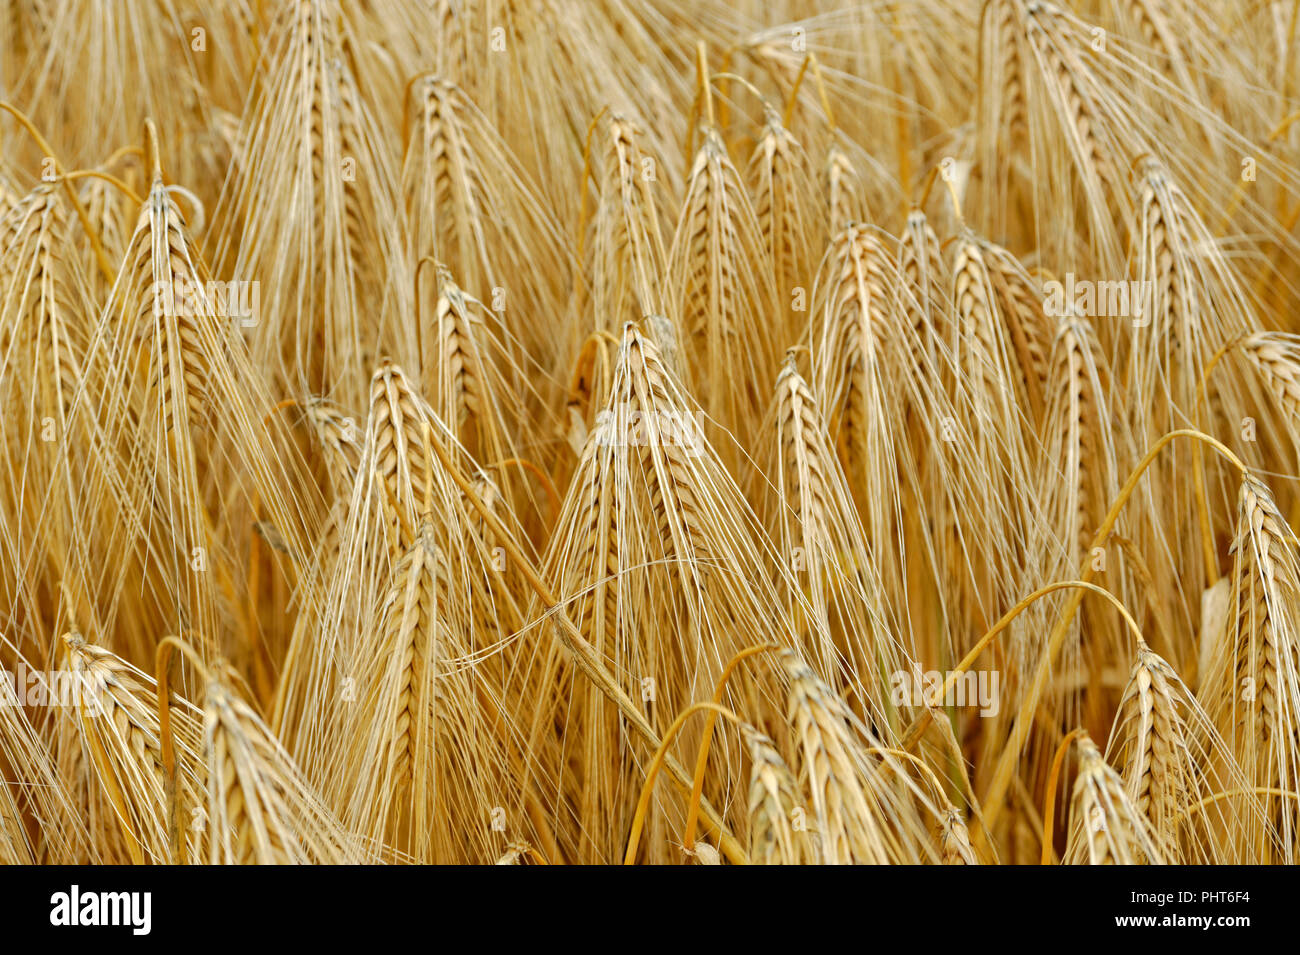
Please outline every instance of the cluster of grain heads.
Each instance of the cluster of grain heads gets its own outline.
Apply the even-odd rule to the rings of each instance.
[[[451,2],[48,0],[0,6],[0,859],[22,863],[1293,863],[1300,840],[1300,493],[1300,248],[1293,12],[1287,4],[931,0],[840,9],[821,1]]]

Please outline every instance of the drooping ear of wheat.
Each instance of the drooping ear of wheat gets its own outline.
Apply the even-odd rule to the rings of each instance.
[[[200,794],[206,778],[202,756],[200,712],[186,700],[172,700],[168,743],[162,739],[156,682],[109,651],[87,643],[79,634],[69,633],[61,639],[69,670],[79,681],[75,710],[69,711],[80,740],[80,772],[87,775],[87,799],[107,808],[111,818],[104,823],[120,827],[125,860],[136,863],[201,862],[205,855],[206,837]],[[180,833],[180,860],[175,856],[173,832]],[[170,767],[163,746],[172,747]]]
[[[1146,817],[1125,789],[1122,779],[1106,761],[1085,732],[1076,743],[1080,763],[1070,807],[1071,829],[1064,861],[1069,864],[1107,865],[1164,864],[1166,860],[1161,852],[1159,842]]]
[[[224,231],[214,259],[220,272],[242,281],[259,282],[262,294],[253,336],[258,363],[279,369],[274,385],[287,392],[331,393],[350,406],[360,405],[369,368],[377,355],[380,339],[401,340],[383,324],[412,287],[400,263],[392,150],[361,90],[362,79],[354,73],[354,40],[337,0],[296,0],[276,6],[263,49],[263,58],[239,134],[250,143],[237,175],[226,180],[218,213]],[[277,201],[289,187],[288,202]]]
[[[798,807],[795,778],[769,738],[747,724],[742,731],[751,762],[749,803],[750,823],[750,859],[753,864],[801,864],[809,858],[808,836],[801,830],[796,830],[795,812]]]
[[[766,243],[748,193],[718,131],[707,129],[692,165],[666,269],[674,296],[670,314],[676,316],[696,391],[706,412],[748,445],[758,426],[781,341],[775,337],[782,330],[770,270],[754,266],[763,259]],[[723,446],[724,458],[731,458],[730,450]]]
[[[953,263],[952,307],[956,326],[950,358],[954,376],[949,414],[939,428],[958,494],[950,506],[961,540],[961,555],[954,555],[961,571],[957,579],[965,591],[957,594],[957,615],[963,621],[977,621],[974,630],[955,639],[963,647],[997,618],[993,608],[1014,602],[1022,585],[1020,578],[1027,538],[1039,517],[1039,503],[1030,492],[1032,467],[1026,440],[1026,425],[1030,419],[1024,396],[1024,373],[1015,355],[980,242],[971,235],[961,236]]]
[[[952,806],[944,813],[941,845],[944,865],[969,865],[978,864],[970,839],[968,831],[959,811]]]
[[[856,168],[839,144],[833,142],[828,150],[823,169],[824,190],[828,197],[826,207],[827,220],[833,233],[849,227],[855,223],[868,220],[862,185],[859,180]]]
[[[1300,595],[1300,576],[1296,537],[1278,510],[1268,486],[1253,475],[1246,475],[1240,486],[1231,586],[1231,602],[1224,633],[1204,684],[1204,695],[1213,702],[1216,725],[1252,787],[1260,788],[1270,827],[1254,826],[1255,851],[1288,861],[1293,858],[1297,823],[1295,799],[1275,795],[1295,791],[1299,750],[1296,731],[1300,700],[1300,647],[1297,643],[1297,600]]]
[[[955,343],[953,336],[956,327],[947,308],[947,290],[951,282],[942,254],[938,237],[923,211],[915,209],[909,213],[898,247],[898,270],[902,281],[900,287],[901,309],[911,323],[912,341],[921,347],[935,377],[940,375],[942,346],[952,349]]]
[[[804,647],[829,685],[849,687],[853,700],[877,726],[898,725],[898,714],[889,694],[892,675],[912,669],[886,618],[887,606],[875,562],[877,558],[860,523],[849,489],[812,392],[789,358],[778,377],[773,413],[775,417],[775,461],[770,468],[776,483],[767,518],[773,538],[802,587],[804,599],[793,602],[791,613],[798,620],[809,604],[814,620],[800,630],[810,642],[820,637],[825,642]]]
[[[780,330],[779,315],[795,315],[799,297],[806,299],[807,290],[804,284],[815,269],[815,249],[824,241],[825,229],[809,158],[803,147],[785,126],[774,108],[764,103],[764,126],[745,172],[750,193],[755,197],[755,213],[770,261],[770,269],[775,282],[775,314],[771,317]],[[787,340],[794,340],[799,330],[787,325]]]
[[[350,490],[359,464],[360,448],[360,431],[355,418],[346,414],[344,409],[325,397],[312,395],[300,402],[304,419],[310,427],[316,439],[325,451],[328,483],[325,489],[327,500],[336,502]]]
[[[887,410],[895,404],[893,391],[901,382],[888,343],[897,339],[899,322],[896,314],[898,274],[882,242],[868,230],[852,224],[834,239],[813,297],[815,315],[820,314],[818,347],[815,352],[817,391],[829,413],[832,433],[843,454],[845,469],[857,491],[869,538],[885,542],[892,536],[899,495],[895,445],[897,430]]]
[[[1050,354],[1051,364],[1046,380],[1046,405],[1038,483],[1043,522],[1032,530],[1029,551],[1043,562],[1038,580],[1070,579],[1098,559],[1092,542],[1118,492],[1123,451],[1113,431],[1109,369],[1091,324],[1075,316],[1061,319]],[[1084,702],[1095,703],[1100,688],[1088,686],[1087,675],[1098,673],[1127,656],[1128,635],[1112,610],[1084,606],[1062,659],[1066,688],[1060,695],[1060,708],[1068,721],[1081,722]],[[1107,578],[1108,587],[1124,593],[1125,565],[1115,559]],[[1026,645],[1024,664],[1041,649],[1041,645]],[[1043,618],[1040,633],[1046,633],[1049,623]]]
[[[660,219],[659,199],[644,171],[655,166],[659,160],[644,151],[637,126],[632,120],[615,114],[593,131],[600,152],[593,152],[599,195],[592,220],[590,277],[595,319],[593,330],[617,333],[625,322],[639,320],[647,314],[667,314],[667,302],[662,284],[667,273],[668,254]]]
[[[469,455],[491,470],[512,509],[524,516],[537,515],[536,524],[544,524],[552,515],[556,495],[538,465],[525,458],[520,439],[529,433],[537,417],[548,418],[540,390],[534,384],[511,331],[487,305],[460,288],[445,268],[438,266],[437,295],[429,327],[419,329],[423,391],[437,416],[450,424]],[[543,487],[540,491],[530,475],[540,475]],[[551,453],[540,459],[543,466],[551,461]],[[539,425],[553,429],[551,421],[543,420]]]
[[[299,456],[269,416],[273,403],[252,365],[224,296],[215,294],[209,271],[187,231],[182,214],[155,163],[153,183],[126,252],[126,259],[86,346],[83,378],[75,396],[73,430],[85,431],[92,484],[75,495],[76,519],[99,536],[113,581],[104,586],[111,604],[133,583],[142,594],[135,628],[123,629],[141,655],[150,653],[159,633],[196,630],[243,666],[251,648],[227,640],[241,595],[234,551],[245,551],[255,518],[265,516],[291,553],[305,553],[320,503]],[[241,533],[217,535],[214,527],[238,526]]]
[[[1148,823],[1164,858],[1171,863],[1208,864],[1251,861],[1234,854],[1251,843],[1248,834],[1261,826],[1265,815],[1248,788],[1246,779],[1204,709],[1168,663],[1144,644],[1139,644],[1128,683],[1115,720],[1107,756],[1120,770],[1130,796]],[[1235,801],[1224,804],[1213,800],[1225,793],[1236,793]]]
[[[208,679],[203,714],[203,755],[206,765],[207,790],[204,825],[208,828],[209,860],[212,864],[247,863],[270,864],[358,864],[379,859],[379,852],[344,827],[330,812],[321,798],[311,790],[298,768],[257,715],[219,675]]]
[[[0,398],[11,448],[22,449],[18,468],[1,477],[5,516],[0,566],[6,569],[1,588],[5,618],[19,622],[23,638],[44,646],[49,630],[64,621],[42,621],[41,596],[14,583],[34,576],[23,565],[49,566],[75,602],[74,613],[93,616],[87,576],[93,573],[92,546],[76,520],[72,455],[85,453],[84,432],[75,426],[73,408],[82,378],[92,302],[72,244],[66,197],[52,185],[40,185],[16,203],[7,219],[0,268],[3,296],[0,300]],[[62,593],[46,594],[57,603]]]
[[[458,87],[432,74],[417,81],[409,94],[409,135],[402,167],[402,230],[407,238],[407,267],[414,270],[425,255],[435,257],[468,293],[489,302],[501,299],[494,311],[503,317],[507,337],[544,368],[554,369],[562,339],[545,333],[530,316],[561,313],[566,306],[563,276],[572,269],[559,227],[544,208],[526,174],[490,122]],[[430,282],[423,293],[430,304],[441,296],[441,283]],[[432,309],[424,303],[423,313],[430,316]]]
[[[104,848],[101,829],[92,818],[83,813],[77,791],[67,784],[62,772],[68,761],[69,735],[50,739],[51,721],[35,723],[23,708],[31,693],[6,671],[0,684],[0,764],[6,773],[0,783],[0,855],[6,864],[67,864],[69,860],[88,859],[98,862],[111,862],[113,858]],[[79,701],[78,686],[52,686],[43,679],[34,692],[56,702]],[[65,820],[43,828],[36,839],[28,829],[27,819]],[[33,666],[18,652],[12,653],[21,667],[41,672],[40,665]],[[13,651],[13,645],[5,640],[5,649]],[[111,821],[106,828],[110,831],[116,828]]]
[[[1262,408],[1257,416],[1263,420],[1263,427],[1256,430],[1260,439],[1276,446],[1274,453],[1300,470],[1300,341],[1295,334],[1282,332],[1258,332],[1234,342],[1259,376],[1274,402],[1272,415],[1268,415],[1268,408]]]
[[[530,784],[527,745],[510,723],[504,682],[511,657],[509,638],[523,623],[523,609],[500,560],[498,543],[433,458],[432,441],[448,441],[448,427],[423,400],[400,367],[384,361],[374,375],[370,416],[355,472],[348,521],[338,529],[337,551],[328,567],[330,582],[316,641],[304,642],[298,680],[285,687],[284,720],[300,762],[348,828],[421,862],[484,862],[505,850],[499,830],[550,852],[553,840]],[[462,447],[458,453],[477,477],[477,494],[524,540],[501,495]]]
[[[876,564],[899,630],[911,629],[916,594],[937,583],[968,594],[976,586],[966,568],[956,569],[957,582],[947,581],[938,561],[948,539],[945,531],[913,548],[908,545],[909,531],[922,522],[952,518],[965,525],[998,518],[986,508],[970,508],[964,497],[977,489],[970,481],[978,471],[969,441],[956,442],[958,416],[953,401],[934,370],[951,364],[953,353],[935,338],[932,327],[916,318],[920,302],[898,265],[909,260],[891,251],[880,236],[868,227],[852,224],[831,240],[813,291],[813,385],[868,540],[872,542]],[[936,613],[922,625],[927,634],[924,643],[948,643],[949,635],[928,627],[943,614]],[[1001,530],[972,536],[985,542],[1000,538]],[[930,313],[943,326],[943,308],[934,302]],[[908,632],[907,638],[915,647],[918,637]]]
[[[871,864],[935,862],[937,848],[921,834],[927,831],[925,817],[938,818],[941,813],[918,786],[911,782],[892,754],[883,750],[866,729],[855,721],[839,697],[790,651],[782,651],[779,660],[789,682],[787,709],[788,728],[797,753],[798,779],[813,820],[819,861],[828,864],[867,863]]]
[[[747,648],[766,644],[791,645],[796,635],[786,596],[797,587],[785,559],[756,550],[758,522],[703,433],[696,406],[665,371],[654,345],[631,325],[623,335],[609,397],[579,461],[544,566],[595,650],[612,661],[630,696],[651,704],[653,713],[678,713],[694,700],[707,699],[731,657]],[[637,753],[621,751],[617,713],[593,687],[554,701],[558,714],[542,710],[527,716],[530,722],[562,720],[583,758],[572,797],[584,831],[595,832],[606,814],[633,811]],[[722,702],[734,706],[747,697],[751,713],[780,711],[768,679],[742,692],[729,684]],[[567,685],[574,677],[572,664],[547,650],[540,686]],[[618,845],[585,845],[584,856],[593,860],[622,852]],[[737,575],[736,568],[774,566],[773,580]],[[724,765],[737,765],[742,757],[734,740],[727,746]],[[688,749],[700,740],[694,723],[679,736]],[[715,804],[728,805],[725,790],[705,789]],[[662,859],[667,843],[652,850],[651,859]],[[736,828],[743,831],[743,816],[736,817]],[[656,812],[650,824],[665,824]]]

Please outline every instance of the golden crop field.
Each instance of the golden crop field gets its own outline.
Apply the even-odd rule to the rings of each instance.
[[[1300,847],[1300,62],[1300,2],[1284,0],[156,0],[0,0],[0,863],[905,864],[1294,864]]]

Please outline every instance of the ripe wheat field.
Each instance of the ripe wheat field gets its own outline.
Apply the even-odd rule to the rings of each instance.
[[[1300,205],[1300,4],[1290,0],[870,0],[3,0],[0,25],[0,862],[17,863],[930,864],[1295,863],[1300,843]]]

